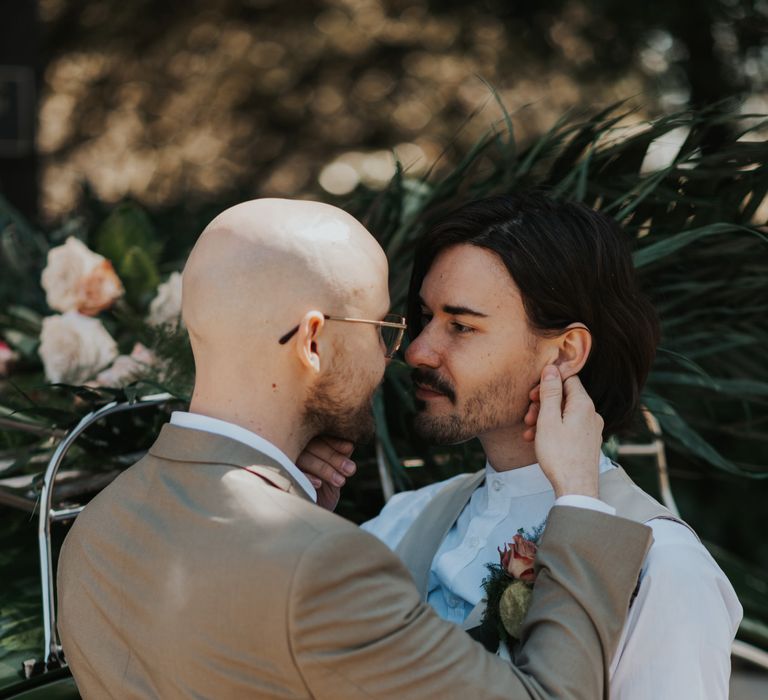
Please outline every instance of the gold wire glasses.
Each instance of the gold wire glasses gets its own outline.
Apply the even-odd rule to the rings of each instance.
[[[400,347],[407,327],[405,317],[394,314],[389,314],[385,316],[383,320],[374,320],[335,316],[323,314],[326,320],[344,322],[369,324],[378,326],[381,337],[385,347],[385,357],[390,360]],[[297,325],[278,340],[281,345],[286,343],[296,334],[299,329],[299,325]]]

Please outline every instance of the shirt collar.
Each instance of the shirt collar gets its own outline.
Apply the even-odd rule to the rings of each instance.
[[[180,427],[208,432],[235,440],[255,449],[279,463],[302,488],[314,502],[317,502],[317,492],[307,478],[288,457],[285,453],[271,442],[251,431],[242,427],[226,421],[190,412],[174,411],[171,416],[170,424]]]
[[[497,472],[490,463],[486,462],[485,470],[486,474],[485,487],[488,491],[491,498],[496,494],[505,499],[512,497],[526,496],[553,490],[551,484],[538,463],[502,472]],[[599,466],[599,474],[615,467],[613,462],[601,451]]]

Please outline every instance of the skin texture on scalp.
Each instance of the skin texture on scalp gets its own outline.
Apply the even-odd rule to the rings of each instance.
[[[361,224],[340,209],[320,203],[263,198],[237,205],[217,216],[200,235],[183,272],[183,319],[189,331],[196,367],[196,379],[190,410],[241,425],[272,441],[293,460],[316,431],[332,429],[333,425],[316,425],[305,412],[311,396],[317,401],[317,387],[333,398],[338,413],[359,411],[380,381],[385,367],[377,330],[371,325],[325,322],[323,314],[379,319],[388,311],[387,260],[380,246]],[[284,346],[278,345],[278,339],[298,323],[302,329]],[[350,387],[340,384],[339,375],[346,375]]]

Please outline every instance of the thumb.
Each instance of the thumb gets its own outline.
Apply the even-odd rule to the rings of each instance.
[[[546,365],[542,372],[540,388],[540,399],[539,424],[551,422],[562,423],[562,404],[563,388],[562,379],[559,371],[555,365]]]

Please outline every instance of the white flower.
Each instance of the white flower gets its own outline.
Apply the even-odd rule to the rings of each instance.
[[[154,365],[157,359],[153,352],[140,343],[136,343],[130,355],[119,355],[108,369],[102,371],[96,377],[95,384],[99,386],[118,388],[125,386],[138,379],[143,375]]]
[[[46,267],[43,271],[41,281],[49,307],[54,310],[63,312],[76,311],[86,315],[93,316],[110,307],[125,291],[111,263],[102,256],[92,251],[77,238],[69,237],[63,245],[52,248],[48,253]]]
[[[182,273],[174,272],[169,277],[167,281],[158,287],[157,294],[150,304],[148,321],[151,325],[158,326],[166,324],[177,325],[180,321],[182,302]]]
[[[44,366],[45,374],[49,381],[76,384],[81,384],[95,375],[117,356],[117,344],[99,320],[82,315],[76,312],[69,312],[62,315],[55,315],[43,319],[39,352]]]

